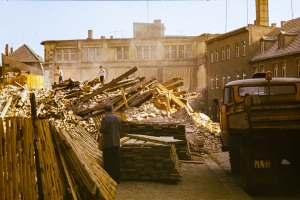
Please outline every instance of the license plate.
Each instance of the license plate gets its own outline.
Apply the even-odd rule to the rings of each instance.
[[[254,168],[259,169],[266,169],[271,167],[271,161],[269,160],[254,160]]]

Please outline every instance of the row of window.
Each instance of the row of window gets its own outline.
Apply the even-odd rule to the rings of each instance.
[[[211,89],[219,89],[220,85],[219,81],[220,83],[219,76],[217,75],[213,75],[215,76],[211,76]],[[229,74],[225,74],[227,75],[222,75],[221,78],[221,85],[222,83],[221,87],[222,89],[225,85],[225,84],[231,81],[231,75]],[[244,70],[240,73],[241,72],[236,72],[235,75],[235,80],[245,79],[246,78],[246,74]]]
[[[235,43],[235,57],[240,57],[240,54],[243,56],[247,55],[246,54],[246,41],[243,41],[241,45],[242,50],[241,54],[240,51],[240,45],[239,43]],[[221,48],[221,59],[223,60],[230,59],[231,54],[231,50],[229,45],[227,45],[226,48],[224,47]],[[219,60],[219,53],[218,49],[217,49],[210,51],[210,61],[211,63],[218,62]]]
[[[272,76],[275,77],[285,77],[287,76],[287,72],[286,63],[285,61],[281,62],[277,62],[272,64]],[[253,67],[253,73],[258,72],[266,72],[265,66],[266,65],[262,64],[261,65]],[[300,59],[298,60],[297,61],[297,77],[300,78]]]
[[[163,59],[192,59],[192,49],[191,45],[164,45],[164,54]],[[103,49],[100,47],[82,47],[82,62],[101,61],[103,58],[103,52],[102,54]],[[155,59],[157,53],[156,46],[137,46],[136,49],[137,51],[136,58],[140,60]],[[76,54],[76,48],[58,48],[56,51],[56,61],[77,61]],[[116,48],[116,60],[129,60],[129,46],[121,46]]]

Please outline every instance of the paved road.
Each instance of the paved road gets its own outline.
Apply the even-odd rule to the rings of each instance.
[[[180,170],[182,180],[175,184],[168,183],[146,182],[123,181],[123,182],[117,186],[116,200],[248,200],[253,199],[248,195],[233,181],[233,179],[229,176],[208,156],[193,156],[193,161],[183,161]]]

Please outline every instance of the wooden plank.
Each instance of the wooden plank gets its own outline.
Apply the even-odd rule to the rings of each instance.
[[[6,174],[4,170],[4,163],[5,161],[3,153],[6,154],[4,153],[5,147],[5,139],[3,142],[4,136],[4,130],[2,118],[0,118],[0,199],[5,199],[5,193],[4,182],[5,178],[4,178]]]
[[[188,112],[189,113],[194,111],[190,108],[180,100],[174,95],[171,93],[170,92],[170,97],[171,99],[174,103],[175,104],[179,107],[182,108],[186,108],[186,109]],[[157,85],[158,88],[163,91],[169,91],[161,84]]]
[[[166,145],[173,144],[178,144],[185,143],[185,141],[176,139],[169,138],[163,137],[157,137],[145,135],[131,134],[127,134],[124,136],[132,138],[128,141],[141,140],[162,144],[168,144]]]
[[[121,87],[121,92],[125,106],[127,109],[129,108],[125,94],[123,87]]]
[[[12,102],[12,96],[10,96],[6,103],[6,104],[3,109],[0,116],[2,118],[4,118]]]
[[[112,87],[117,83],[123,79],[127,78],[129,76],[134,73],[138,70],[138,68],[137,66],[129,70],[123,74],[118,77],[114,79],[110,82],[107,84],[105,84],[100,88],[90,94],[85,95],[85,96],[80,99],[79,98],[79,102],[84,102],[97,95],[101,93],[107,89]]]
[[[11,139],[11,156],[12,161],[11,165],[12,169],[12,184],[13,188],[12,189],[12,193],[13,199],[19,200],[19,196],[18,171],[17,154],[16,150],[17,148],[16,143],[17,145],[16,139],[17,141],[17,118],[12,118],[11,121],[12,126]]]

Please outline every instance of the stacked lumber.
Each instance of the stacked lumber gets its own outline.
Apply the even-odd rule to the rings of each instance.
[[[96,141],[91,136],[83,127],[78,126],[72,129],[67,130],[60,127],[53,121],[51,125],[52,134],[57,145],[57,149],[63,164],[64,171],[67,175],[67,179],[71,189],[73,197],[77,197],[79,199],[115,199],[116,183],[106,172],[103,168],[102,153],[98,149]]]
[[[190,160],[190,152],[188,144],[186,138],[185,134],[186,132],[185,128],[185,124],[176,123],[172,122],[141,122],[143,121],[137,122],[132,121],[130,122],[123,122],[122,125],[122,129],[121,136],[125,136],[127,134],[136,134],[149,136],[162,137],[160,136],[170,137],[183,141],[182,143],[176,144],[177,151],[179,159],[184,160]]]
[[[122,144],[120,149],[121,165],[121,179],[124,180],[156,181],[178,181],[182,178],[179,173],[179,163],[178,158],[176,152],[175,144],[183,142],[182,141],[164,137],[164,138],[131,134],[125,136],[127,137],[123,137],[121,141]]]

